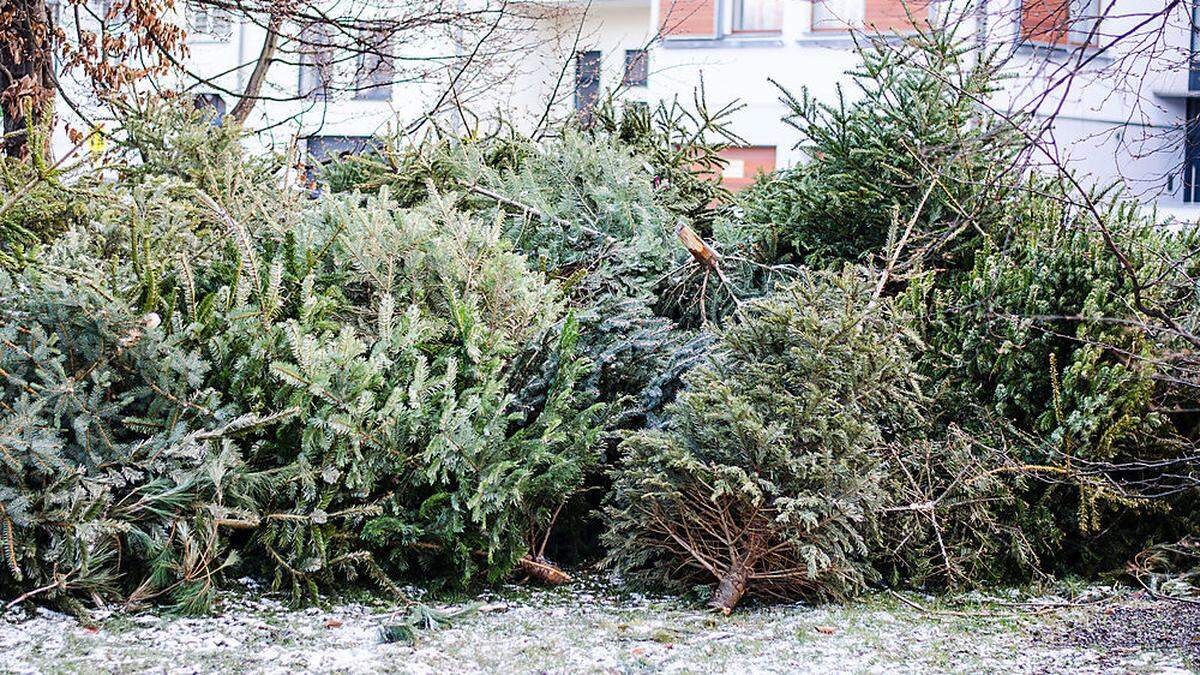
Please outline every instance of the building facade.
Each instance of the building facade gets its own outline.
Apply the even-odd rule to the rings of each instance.
[[[296,58],[276,62],[248,124],[266,144],[283,145],[299,140],[314,156],[359,149],[373,136],[410,128],[431,114],[453,128],[472,125],[500,112],[521,131],[581,112],[609,93],[624,101],[689,101],[701,87],[710,106],[740,101],[731,126],[745,144],[728,150],[725,178],[734,188],[750,183],[756,174],[804,161],[795,130],[787,126],[779,87],[833,101],[841,86],[848,97],[855,95],[847,72],[859,65],[854,46],[866,33],[897,37],[927,24],[950,25],[979,48],[1000,50],[1008,78],[987,104],[1002,112],[1028,114],[1047,123],[1042,161],[1063,163],[1099,184],[1119,182],[1131,197],[1185,214],[1200,199],[1200,125],[1186,122],[1200,118],[1200,74],[1192,54],[1200,47],[1190,7],[1161,14],[1163,3],[1139,0],[525,0],[512,4],[527,23],[495,61],[471,83],[435,73],[427,78],[396,78],[393,60],[431,53],[462,61],[473,48],[469,40],[406,44],[345,60],[310,38]],[[182,4],[181,12],[190,32],[190,67],[201,76],[184,85],[219,112],[233,108],[266,34],[263,26],[236,22],[224,11]]]
[[[1041,165],[1061,163],[1101,186],[1118,182],[1128,195],[1168,210],[1187,211],[1200,200],[1200,124],[1187,124],[1200,116],[1200,80],[1193,55],[1198,43],[1190,10],[1153,14],[1164,6],[1151,0],[988,0],[966,3],[949,0],[652,0],[644,2],[592,2],[587,14],[598,25],[618,25],[610,16],[636,17],[645,23],[643,32],[599,30],[591,58],[600,60],[601,80],[611,89],[621,85],[623,53],[647,43],[647,77],[621,95],[651,101],[687,98],[702,84],[710,100],[719,103],[735,97],[745,105],[735,115],[733,129],[746,140],[746,147],[731,149],[727,178],[740,185],[756,173],[805,160],[795,145],[797,134],[781,121],[788,109],[780,100],[780,86],[794,93],[804,89],[822,101],[834,101],[840,87],[849,99],[856,94],[846,73],[858,65],[855,48],[865,33],[897,37],[914,30],[914,24],[949,25],[980,49],[996,49],[1004,65],[1004,84],[989,103],[999,113],[1032,115],[1035,130],[1045,124],[1044,150],[1031,159]]]

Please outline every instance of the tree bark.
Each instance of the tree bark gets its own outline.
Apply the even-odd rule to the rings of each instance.
[[[525,555],[517,561],[516,569],[526,574],[529,578],[553,585],[560,585],[571,582],[573,578],[556,565],[542,558],[535,558],[531,555]],[[431,542],[413,542],[409,545],[416,548],[434,551],[441,551],[442,547],[438,544]],[[483,551],[474,551],[475,555],[483,556]]]
[[[239,100],[230,114],[230,118],[239,125],[243,124],[255,106],[270,67],[277,46],[282,15],[273,12],[266,28],[267,34],[253,71]]]
[[[44,128],[52,115],[55,90],[53,67],[54,43],[50,16],[44,0],[0,0],[0,14],[10,17],[6,25],[0,28],[0,110],[3,114],[3,153],[9,157],[27,158],[32,150],[45,160],[49,149],[47,137],[35,148],[31,147],[28,128]]]
[[[715,270],[720,269],[720,255],[685,223],[681,221],[676,226],[676,233],[681,242],[699,263]]]
[[[572,577],[553,564],[541,559],[534,559],[529,556],[524,556],[518,563],[518,569],[537,580],[552,585],[561,585],[571,581]]]
[[[731,568],[719,581],[708,604],[728,617],[743,596],[747,588],[750,566],[747,559],[744,558],[734,564]]]

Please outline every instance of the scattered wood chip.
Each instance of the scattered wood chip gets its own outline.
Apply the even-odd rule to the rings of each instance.
[[[482,613],[496,612],[496,613],[509,611],[509,604],[502,602],[490,603],[479,606],[478,611]]]

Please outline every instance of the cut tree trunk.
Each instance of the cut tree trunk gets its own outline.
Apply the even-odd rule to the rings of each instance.
[[[552,585],[560,585],[571,582],[573,578],[556,565],[543,558],[535,558],[530,555],[525,555],[517,562],[516,569],[535,580]],[[441,551],[442,547],[438,544],[431,542],[411,542],[411,547],[434,551]],[[474,555],[484,556],[484,551],[475,551]]]
[[[719,581],[708,604],[728,617],[743,596],[747,588],[750,566],[747,560],[743,559],[735,564]]]
[[[529,556],[524,556],[518,563],[518,569],[525,573],[531,578],[552,585],[561,585],[571,581],[572,577],[553,564],[543,559],[535,559]]]

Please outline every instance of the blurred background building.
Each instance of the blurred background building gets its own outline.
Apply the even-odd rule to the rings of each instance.
[[[607,96],[632,105],[691,98],[702,87],[711,106],[740,101],[731,127],[745,142],[727,150],[726,182],[735,188],[749,184],[755,175],[804,160],[795,132],[782,121],[788,109],[780,100],[780,86],[794,93],[804,89],[825,102],[856,94],[849,72],[859,63],[854,46],[874,33],[896,41],[921,26],[949,26],[976,49],[999,49],[1009,78],[986,105],[1047,121],[1045,161],[1061,161],[1100,183],[1119,182],[1133,197],[1186,216],[1200,199],[1200,135],[1192,121],[1200,117],[1200,74],[1193,57],[1198,44],[1192,9],[1159,26],[1144,25],[1145,13],[1154,0],[664,0],[514,0],[501,6],[511,15],[502,48],[491,48],[474,70],[468,68],[481,51],[473,36],[439,33],[397,45],[390,34],[377,35],[379,49],[340,55],[334,37],[300,27],[291,56],[277,56],[247,124],[267,145],[298,143],[316,158],[363,149],[375,136],[415,130],[430,122],[461,131],[501,115],[523,131],[586,111]],[[187,91],[220,116],[234,107],[267,35],[266,25],[238,19],[218,6],[181,3],[179,13],[189,32]],[[432,65],[428,72],[411,68],[418,61]],[[387,12],[386,2],[369,11]]]

